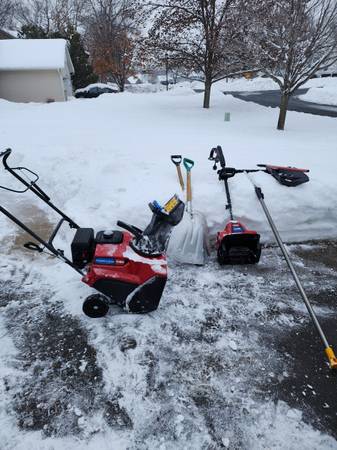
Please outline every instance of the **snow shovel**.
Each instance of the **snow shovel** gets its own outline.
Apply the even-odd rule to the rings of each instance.
[[[180,155],[171,155],[171,160],[176,167],[179,181],[182,191],[184,191],[185,187],[180,165],[181,165],[182,160],[182,156]]]
[[[176,261],[180,263],[199,265],[203,265],[205,262],[206,253],[209,253],[208,248],[208,233],[206,219],[199,211],[193,211],[192,202],[192,196],[191,173],[194,163],[192,160],[184,158],[183,163],[187,173],[186,211],[180,224],[173,230],[169,244],[168,251],[168,255]]]

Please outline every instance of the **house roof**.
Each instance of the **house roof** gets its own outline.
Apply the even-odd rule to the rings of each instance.
[[[56,69],[63,70],[67,64],[71,73],[73,73],[74,69],[69,54],[66,40],[62,39],[9,39],[7,40],[0,40],[0,70],[45,70]]]

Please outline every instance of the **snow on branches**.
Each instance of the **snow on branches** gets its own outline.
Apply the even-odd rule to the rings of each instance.
[[[149,1],[148,5],[153,13],[153,23],[146,43],[151,52],[156,55],[155,59],[159,64],[168,59],[171,67],[175,67],[186,73],[194,73],[205,82],[204,108],[208,108],[210,104],[210,94],[212,84],[230,73],[244,68],[242,57],[242,44],[245,39],[244,26],[245,22],[241,13],[245,0],[166,0],[162,1]]]
[[[285,0],[279,1],[271,0],[257,1],[252,2],[250,6],[252,21],[250,33],[250,53],[255,63],[261,66],[266,74],[277,82],[280,87],[282,97],[278,129],[284,129],[286,114],[289,98],[295,91],[315,75],[318,70],[327,68],[337,61],[337,35],[336,31],[337,15],[337,4],[335,0]]]

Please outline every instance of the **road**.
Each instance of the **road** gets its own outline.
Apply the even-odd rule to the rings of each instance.
[[[309,89],[301,89],[297,91],[296,95],[291,98],[289,102],[289,110],[292,111],[302,112],[311,114],[332,117],[337,117],[337,107],[335,106],[322,105],[305,101],[301,101],[298,97],[306,93]],[[224,92],[225,95],[232,95],[236,98],[246,101],[254,102],[263,106],[272,107],[279,107],[280,101],[280,92],[277,90],[271,90],[267,91],[254,91],[250,92],[228,91]]]

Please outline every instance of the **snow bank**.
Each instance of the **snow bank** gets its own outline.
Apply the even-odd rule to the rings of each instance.
[[[221,91],[255,91],[272,90],[279,89],[278,84],[271,79],[262,77],[257,77],[253,79],[248,80],[243,77],[233,79],[233,78],[224,79],[214,83],[213,85],[213,89]],[[204,83],[200,81],[194,81],[190,84],[192,88],[198,90],[204,90]]]
[[[184,82],[176,83],[178,84],[172,86],[167,93],[168,95],[175,96],[195,95],[195,93],[194,88],[193,88],[191,83],[187,81],[188,82]]]
[[[222,91],[255,91],[274,90],[278,90],[279,86],[276,82],[269,78],[259,77],[253,78],[255,79],[248,80],[243,77],[235,79],[222,80],[214,84],[214,87]],[[334,89],[337,93],[337,78],[327,77],[323,78],[315,78],[311,79],[300,88],[310,88],[314,87],[323,88],[333,91]],[[195,82],[199,89],[204,87],[204,84],[200,82]]]
[[[306,101],[320,104],[327,105],[337,106],[337,82],[335,86],[315,87],[311,88],[306,94],[299,96],[300,99]]]
[[[108,96],[83,102],[49,105],[29,105],[0,102],[0,112],[2,119],[2,149],[10,147],[14,150],[10,160],[15,165],[24,164],[40,173],[42,187],[80,224],[97,228],[113,226],[118,218],[144,227],[151,216],[146,204],[155,198],[162,201],[179,190],[175,168],[170,161],[170,154],[182,154],[195,160],[192,176],[195,208],[205,213],[212,235],[222,226],[227,215],[224,208],[225,198],[223,184],[219,182],[207,158],[212,147],[221,144],[229,165],[240,167],[254,167],[258,162],[311,168],[310,183],[291,189],[280,185],[271,177],[263,173],[255,175],[255,179],[265,191],[267,203],[285,239],[298,240],[337,236],[335,199],[337,195],[335,179],[335,144],[337,133],[335,119],[289,112],[286,132],[282,133],[275,129],[278,111],[238,100],[215,91],[213,95],[213,107],[209,110],[201,109],[202,94],[191,94],[190,88],[176,90],[182,95],[174,95],[174,91],[152,94],[123,94],[112,99]],[[230,181],[235,215],[261,232],[264,240],[269,240],[271,233],[249,182],[243,174]],[[37,202],[35,198],[8,194],[7,197],[13,207],[20,201]],[[5,237],[12,227],[4,218],[0,217],[1,228],[0,236]],[[10,183],[8,175],[1,170],[0,184]],[[231,112],[231,122],[224,123],[225,111]]]
[[[275,90],[279,89],[278,84],[269,78],[257,77],[253,79],[248,80],[243,77],[242,78],[223,80],[219,81],[214,84],[215,88],[224,91],[256,91],[271,90]]]

